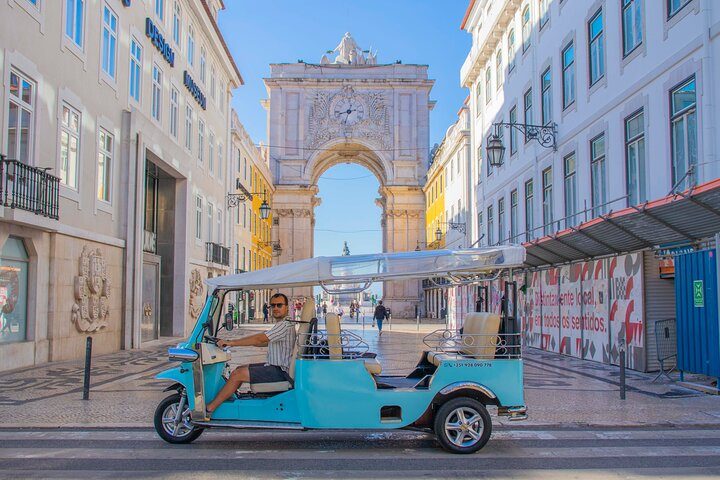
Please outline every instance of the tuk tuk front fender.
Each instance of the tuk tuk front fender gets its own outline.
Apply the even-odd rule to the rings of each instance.
[[[179,388],[183,388],[188,392],[189,396],[193,390],[193,384],[191,372],[191,369],[185,368],[182,364],[181,366],[169,369],[159,373],[154,377],[157,379],[174,381],[174,384],[163,390],[165,391],[169,391],[174,389],[179,390]]]

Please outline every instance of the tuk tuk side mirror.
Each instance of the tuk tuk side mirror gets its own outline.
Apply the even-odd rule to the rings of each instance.
[[[234,325],[233,313],[232,312],[228,312],[225,316],[224,326],[227,331],[231,331],[233,329]]]

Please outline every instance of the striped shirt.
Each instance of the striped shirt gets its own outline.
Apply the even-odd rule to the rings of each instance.
[[[267,356],[267,364],[277,366],[287,372],[289,367],[296,340],[296,333],[294,324],[286,319],[277,323],[269,330],[265,334],[269,340]]]

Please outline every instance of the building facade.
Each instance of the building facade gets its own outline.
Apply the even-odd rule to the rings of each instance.
[[[165,335],[184,335],[197,317],[205,297],[204,278],[229,271],[229,237],[225,196],[229,183],[227,155],[230,138],[230,103],[232,90],[243,82],[217,26],[218,11],[225,7],[220,0],[81,1],[14,0],[0,4],[0,73],[2,77],[0,131],[2,201],[0,227],[4,271],[0,299],[4,302],[0,343],[0,370],[49,361],[77,358],[84,354],[85,336],[93,336],[96,354],[136,347]]]
[[[472,47],[460,72],[461,83],[471,90],[471,130],[478,199],[473,215],[481,245],[524,242],[534,270],[518,280],[529,288],[522,309],[527,344],[545,349],[609,363],[617,363],[620,345],[628,345],[628,366],[642,370],[653,367],[653,323],[662,316],[675,316],[672,281],[659,280],[657,250],[663,243],[628,227],[607,238],[604,255],[586,254],[590,249],[576,246],[558,256],[550,247],[551,241],[568,243],[572,235],[589,236],[583,229],[599,222],[613,223],[612,214],[645,212],[657,200],[679,191],[686,195],[719,177],[717,124],[718,116],[720,10],[716,2],[704,0],[584,0],[490,1],[472,0],[461,27],[473,36]],[[555,149],[542,146],[532,131],[511,126],[493,127],[498,122],[547,126],[554,134]],[[492,166],[487,160],[487,140],[498,133],[505,148],[503,166]],[[616,281],[635,286],[609,298],[593,287],[590,280],[609,283]],[[614,245],[618,234],[642,238],[645,249],[629,250]],[[563,292],[575,291],[589,302],[570,306],[560,300]],[[498,286],[491,296],[491,307],[497,309],[502,292]],[[661,311],[652,307],[665,297],[673,298]],[[688,234],[683,240],[690,245],[704,240]],[[590,318],[590,310],[597,312],[597,318]]]

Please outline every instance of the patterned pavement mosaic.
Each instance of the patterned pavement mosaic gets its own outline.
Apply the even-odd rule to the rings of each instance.
[[[0,374],[0,418],[4,419],[2,427],[70,427],[74,426],[107,427],[150,427],[155,406],[166,394],[163,390],[169,383],[153,378],[157,373],[172,366],[167,360],[167,348],[177,343],[179,339],[166,339],[141,350],[124,351],[93,358],[90,401],[82,401],[83,361],[61,362]],[[706,425],[720,425],[720,403],[717,396],[703,394],[668,381],[651,382],[655,375],[627,370],[627,400],[619,399],[619,370],[615,367],[527,348],[524,353],[526,398],[530,417],[523,425]],[[385,374],[401,374],[410,370],[416,364],[424,347],[422,340],[425,335],[440,326],[432,325],[396,324],[379,338],[376,330],[367,325],[364,329],[359,324],[347,323],[342,327],[354,331],[368,343],[370,351],[377,352]],[[263,361],[264,348],[234,348],[232,364]],[[229,335],[235,337],[263,330],[262,326],[253,325],[234,330]]]

